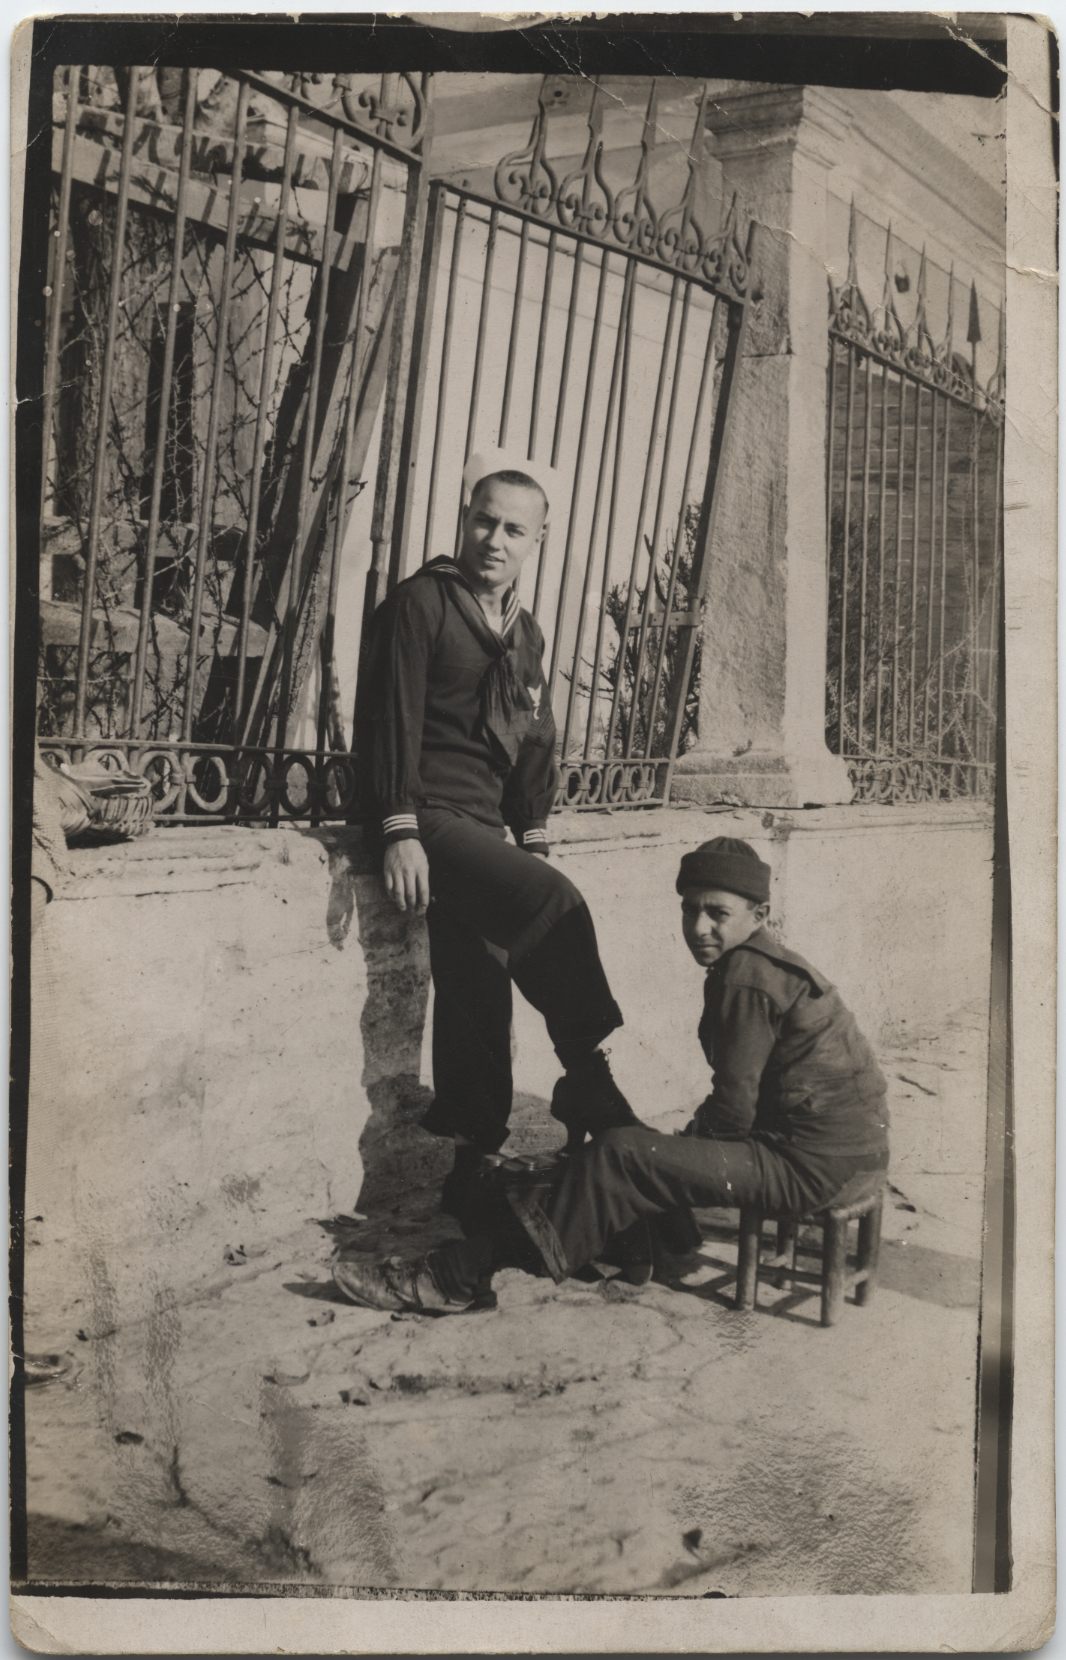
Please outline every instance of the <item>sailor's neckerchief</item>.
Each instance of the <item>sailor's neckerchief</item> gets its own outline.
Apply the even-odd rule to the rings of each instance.
[[[517,670],[516,626],[521,609],[514,587],[508,589],[504,597],[501,626],[498,634],[490,625],[478,600],[454,558],[444,555],[427,563],[424,572],[449,581],[450,595],[474,636],[491,659],[479,686],[482,720],[486,734],[499,751],[501,760],[511,767],[515,764],[521,740],[514,730],[516,713],[529,713],[534,706]]]

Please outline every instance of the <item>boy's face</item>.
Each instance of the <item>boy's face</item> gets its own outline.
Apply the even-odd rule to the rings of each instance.
[[[464,512],[462,542],[457,563],[475,592],[502,591],[514,583],[525,561],[542,540],[545,527],[545,510],[538,491],[522,485],[508,484],[490,477],[476,487]]]
[[[727,952],[745,941],[763,924],[769,913],[769,903],[755,903],[726,889],[687,887],[682,894],[682,922],[684,938],[695,960],[703,967],[710,967]]]

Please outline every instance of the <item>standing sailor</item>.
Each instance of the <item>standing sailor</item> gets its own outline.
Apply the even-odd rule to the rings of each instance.
[[[570,1148],[589,1134],[638,1122],[611,1075],[602,1043],[623,1021],[604,974],[589,909],[573,882],[548,863],[547,823],[557,784],[555,729],[543,667],[544,640],[536,621],[518,602],[516,586],[523,564],[543,542],[556,475],[534,463],[496,451],[472,457],[464,471],[465,505],[459,556],[436,558],[395,588],[374,616],[360,711],[358,753],[382,841],[385,891],[402,912],[427,915],[434,1002],[432,1054],[435,1099],[423,1127],[456,1141],[456,1168],[444,1186],[444,1208],[461,1210],[466,1184],[481,1154],[496,1151],[507,1137],[512,1098],[511,1044],[512,982],[542,1015],[564,1071],[554,1090],[551,1113],[567,1127]]]

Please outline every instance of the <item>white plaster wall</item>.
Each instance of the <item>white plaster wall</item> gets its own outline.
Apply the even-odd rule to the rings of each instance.
[[[682,942],[675,879],[681,853],[715,834],[738,835],[750,841],[773,868],[772,922],[785,940],[834,980],[872,1041],[894,1044],[906,1037],[936,1033],[953,1013],[987,1001],[991,944],[991,827],[981,809],[846,808],[758,813],[748,810],[677,809],[645,814],[569,816],[568,841],[555,855],[589,900],[613,988],[626,1023],[610,1040],[614,1070],[641,1117],[684,1118],[709,1088],[708,1072],[695,1036],[702,1000],[702,979]],[[522,1005],[515,1017],[521,1087],[547,1097],[558,1068],[538,1017]]]
[[[141,1314],[163,1290],[226,1280],[225,1249],[242,1247],[253,1260],[306,1218],[376,1208],[405,1186],[429,1184],[444,1172],[446,1150],[414,1127],[429,1098],[427,1017],[430,997],[423,923],[402,918],[387,905],[361,851],[358,831],[163,831],[141,846],[70,855],[76,873],[47,913],[36,955],[27,1206],[27,1293],[36,1332],[50,1317],[94,1330]],[[988,998],[991,831],[979,812],[853,809],[778,814],[690,810],[559,818],[556,859],[588,897],[625,1025],[611,1040],[613,1066],[639,1115],[671,1125],[686,1118],[709,1084],[696,1036],[702,982],[681,940],[674,879],[680,854],[714,833],[745,835],[775,867],[774,914],[789,941],[835,979],[871,1037],[884,1042],[938,1029],[950,1014]],[[538,1016],[516,1000],[516,1089],[547,1102],[558,1068]]]

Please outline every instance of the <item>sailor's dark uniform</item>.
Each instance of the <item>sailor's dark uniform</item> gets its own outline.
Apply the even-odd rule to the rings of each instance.
[[[592,917],[574,884],[542,856],[548,853],[547,819],[556,790],[555,729],[543,669],[543,638],[535,619],[509,594],[501,631],[495,633],[453,559],[435,560],[396,588],[374,615],[360,705],[356,744],[369,812],[383,842],[420,837],[429,862],[431,901],[427,917],[434,992],[433,1059],[435,1101],[425,1122],[436,1134],[458,1134],[491,1152],[505,1141],[511,1104],[511,981],[542,1014],[563,1066],[572,1066],[622,1023],[598,956]]]
[[[826,1205],[854,1174],[888,1167],[888,1122],[884,1080],[871,1049],[834,987],[811,965],[760,929],[708,969],[699,1037],[714,1074],[712,1091],[680,1137],[645,1128],[610,1130],[568,1163],[552,1190],[512,1196],[512,1203],[557,1279],[599,1258],[609,1239],[638,1220],[684,1207],[757,1205],[767,1213],[797,1213]]]

